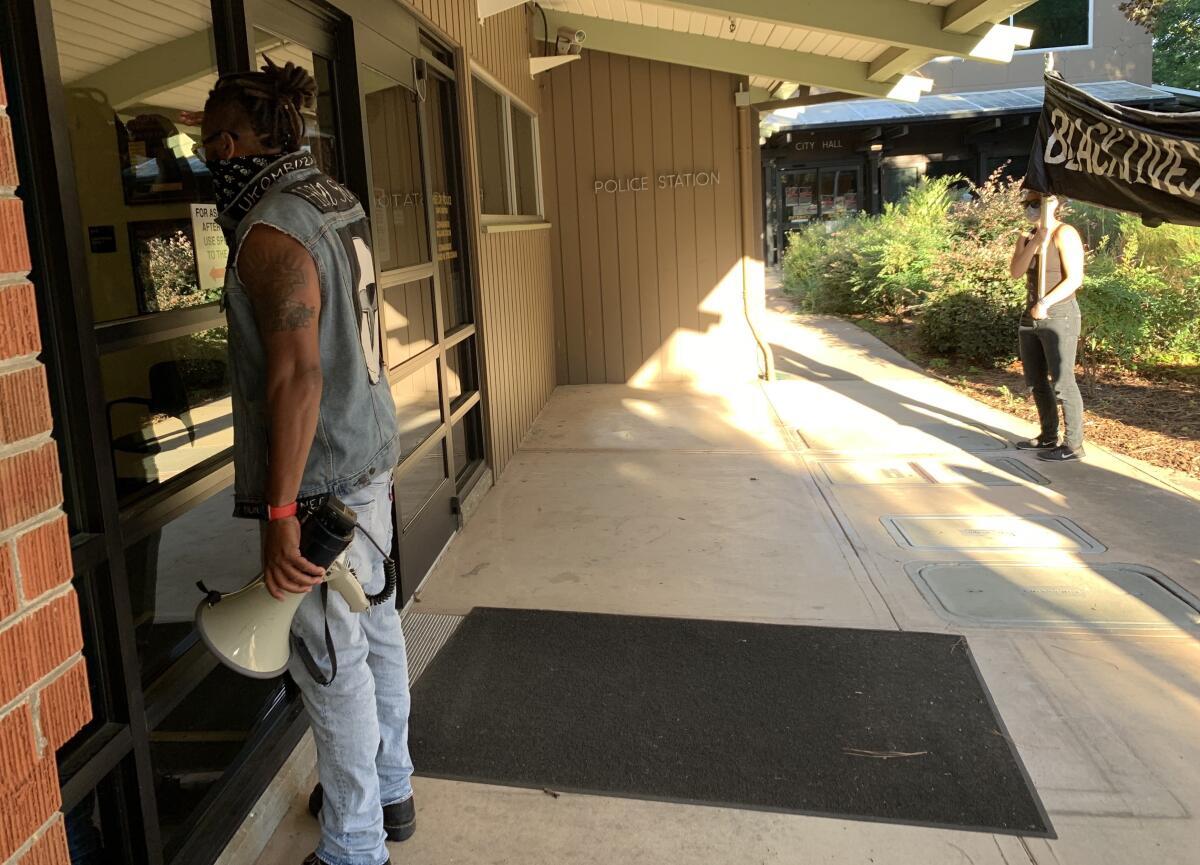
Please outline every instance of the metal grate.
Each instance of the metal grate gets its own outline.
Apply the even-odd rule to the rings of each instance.
[[[465,617],[461,615],[420,613],[410,612],[404,616],[402,621],[407,653],[410,685],[414,684],[436,655],[460,626]]]

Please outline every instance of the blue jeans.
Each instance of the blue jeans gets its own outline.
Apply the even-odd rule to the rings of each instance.
[[[323,686],[314,681],[295,651],[288,668],[302,692],[316,742],[318,775],[325,794],[320,816],[321,840],[316,853],[330,865],[381,865],[388,860],[381,806],[403,801],[412,795],[411,777],[413,770],[407,742],[410,701],[405,643],[394,599],[360,614],[351,613],[338,592],[328,592],[328,623],[337,655],[338,673],[331,685]],[[358,515],[358,522],[386,550],[392,546],[392,480],[390,471],[379,476],[366,487],[342,498]],[[326,676],[330,669],[324,638],[325,619],[318,589],[313,591],[300,605],[292,627]],[[348,561],[369,594],[381,590],[384,580],[382,555],[358,532],[348,551]]]

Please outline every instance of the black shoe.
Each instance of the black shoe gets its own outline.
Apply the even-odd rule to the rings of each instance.
[[[303,862],[302,865],[328,865],[324,860],[320,859],[316,852],[312,852]],[[383,865],[391,865],[390,857]]]
[[[1020,441],[1015,443],[1015,448],[1019,450],[1046,450],[1056,448],[1058,445],[1057,435],[1053,438],[1045,438],[1040,436],[1034,439]]]
[[[412,796],[401,802],[383,806],[383,820],[385,832],[389,841],[400,842],[407,840],[415,833],[415,797]],[[309,797],[308,808],[311,815],[315,818],[319,815],[323,802],[323,786],[318,783],[313,789]]]
[[[1044,461],[1053,462],[1058,462],[1077,461],[1082,459],[1086,453],[1083,447],[1073,448],[1067,445],[1063,445],[1049,450],[1038,453],[1037,458]]]
[[[415,810],[415,797],[410,795],[406,800],[383,806],[383,820],[385,832],[389,841],[396,842],[401,842],[410,838],[415,832],[416,815]]]

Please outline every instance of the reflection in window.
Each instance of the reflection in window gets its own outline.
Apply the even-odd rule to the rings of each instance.
[[[102,355],[101,374],[106,400],[106,412],[119,494],[124,497],[172,478],[232,446],[231,400],[226,355],[227,329],[222,327]]]
[[[391,387],[396,409],[402,457],[408,455],[437,428],[441,421],[441,406],[438,382],[438,363],[431,362]]]
[[[389,368],[394,368],[435,344],[435,322],[432,280],[425,279],[408,283],[386,286],[383,292],[384,307],[383,320],[386,336],[386,356]]]
[[[89,791],[74,805],[62,811],[70,865],[107,865],[135,861],[131,845],[135,843],[132,837],[127,802],[136,799],[136,774],[131,760],[126,759],[100,781],[95,788]]]
[[[340,179],[336,133],[336,117],[334,111],[333,78],[333,64],[326,58],[314,54],[307,48],[286,38],[256,28],[254,32],[256,41],[256,68],[261,68],[268,57],[278,66],[283,66],[289,61],[311,72],[317,84],[317,96],[315,114],[305,118],[305,134],[301,143],[301,149],[309,151],[322,171],[335,179]]]
[[[474,353],[474,336],[457,344],[446,352],[446,384],[452,411],[457,407],[461,400],[477,389],[476,368]]]
[[[1061,48],[1088,45],[1090,40],[1090,14],[1091,0],[1041,0],[1012,16],[1011,21],[1014,26],[1032,29],[1034,33],[1030,48],[1035,49]]]
[[[888,203],[894,203],[899,201],[908,189],[918,184],[922,175],[921,168],[914,166],[888,167],[883,170],[883,202]]]
[[[416,100],[413,92],[379,73],[364,67],[362,80],[366,95],[365,100],[373,185],[371,203],[373,241],[379,269],[384,272],[430,261],[422,177]]]
[[[476,148],[481,190],[481,209],[484,214],[509,214],[508,144],[507,146],[504,101],[501,95],[477,77],[473,82],[476,113]]]
[[[222,233],[211,222],[212,183],[210,173],[191,151],[199,139],[200,111],[217,77],[209,3],[192,0],[167,0],[154,4],[139,0],[79,0],[52,4],[59,63],[64,85],[88,277],[95,320],[105,321],[211,302],[221,292],[226,254]]]
[[[105,670],[100,661],[113,648],[111,636],[103,633],[97,626],[111,602],[112,578],[106,565],[93,570],[79,573],[71,580],[77,596],[80,609],[83,655],[87,673],[92,719],[58,750],[58,763],[61,767],[68,757],[79,749],[95,731],[113,718],[106,695],[109,686]]]
[[[199,596],[195,583],[202,578],[212,589],[229,593],[251,581],[260,570],[259,524],[255,521],[233,518],[233,488],[214,496],[172,522],[129,546],[124,556],[143,684],[148,684],[197,640],[192,623]]]
[[[430,145],[430,160],[434,201],[438,264],[442,296],[444,325],[447,331],[472,320],[465,261],[461,174],[458,153],[456,107],[453,82],[434,74],[430,84],[427,105]]]
[[[465,481],[483,457],[481,411],[479,406],[475,406],[452,427],[452,440],[456,482],[460,486]]]
[[[213,786],[219,782],[228,767],[235,763],[254,735],[256,725],[273,708],[287,699],[282,677],[262,681],[244,677],[218,664],[150,735],[150,751],[160,827],[166,861],[172,860],[189,828],[192,815]]]
[[[512,104],[511,113],[513,148],[513,160],[516,188],[516,213],[520,215],[538,215],[540,211],[538,199],[537,181],[536,134],[534,117]]]
[[[421,508],[437,490],[446,478],[444,450],[445,445],[444,440],[418,461],[404,468],[403,472],[396,478],[394,488],[396,501],[399,509],[401,526],[406,528],[418,514]]]

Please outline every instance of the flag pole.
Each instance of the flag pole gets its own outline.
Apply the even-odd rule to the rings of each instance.
[[[1039,303],[1046,295],[1046,288],[1047,256],[1050,239],[1048,231],[1041,242],[1039,250],[1038,295]],[[1048,209],[1044,195],[1039,217],[1040,228],[1046,229]],[[1054,71],[1054,52],[1050,51],[1045,54],[1044,71],[1048,73]]]

